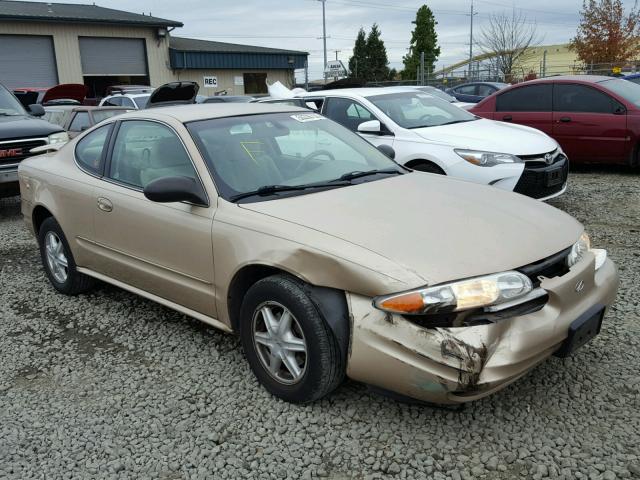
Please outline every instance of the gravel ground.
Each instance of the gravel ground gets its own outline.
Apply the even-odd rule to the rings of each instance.
[[[35,243],[23,226],[17,199],[0,200],[0,467],[0,478],[150,478],[173,479],[200,478],[427,478],[440,479],[583,478],[593,479],[640,478],[640,177],[636,174],[589,172],[572,174],[569,193],[552,203],[585,222],[595,245],[607,248],[618,265],[622,281],[618,301],[607,316],[601,335],[568,360],[552,358],[506,390],[457,412],[395,402],[348,381],[327,399],[308,406],[292,406],[270,396],[254,379],[243,358],[238,339],[114,287],[102,286],[92,294],[71,298],[55,294],[43,275]]]

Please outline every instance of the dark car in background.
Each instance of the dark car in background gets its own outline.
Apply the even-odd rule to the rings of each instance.
[[[509,86],[509,84],[497,82],[470,82],[447,89],[446,92],[454,97],[460,102],[477,103],[496,92]]]
[[[572,163],[638,165],[640,142],[640,85],[618,78],[582,75],[578,76],[561,76],[529,81],[503,90],[479,103],[469,112],[485,118],[531,126],[548,134],[558,142]]]
[[[18,173],[18,165],[24,159],[32,155],[30,149],[48,144],[65,143],[68,139],[68,134],[59,126],[35,117],[41,117],[44,113],[44,108],[38,104],[32,104],[26,109],[12,93],[0,84],[0,198],[19,194]]]
[[[67,131],[70,138],[73,138],[83,131],[107,119],[132,110],[124,107],[106,107],[84,106],[61,105],[59,106],[46,106],[43,118],[49,122],[60,126]]]
[[[635,73],[637,74],[632,74],[622,77],[623,79],[631,82],[636,84],[640,84],[640,73]]]

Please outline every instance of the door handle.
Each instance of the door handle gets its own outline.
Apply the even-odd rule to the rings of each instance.
[[[571,118],[569,117],[561,117],[559,120],[560,122],[567,123],[571,122]]]
[[[97,204],[99,209],[105,212],[111,212],[113,208],[113,205],[110,200],[107,199],[103,197],[99,197],[97,200]]]
[[[503,116],[502,120],[505,121],[512,121],[512,119],[513,119],[511,115],[507,115]]]

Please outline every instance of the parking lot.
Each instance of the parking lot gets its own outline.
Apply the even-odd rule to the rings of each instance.
[[[272,398],[256,381],[243,357],[238,339],[117,288],[103,285],[88,296],[66,297],[56,294],[44,276],[35,241],[23,227],[18,198],[0,200],[0,385],[0,478],[316,478],[520,478],[582,478],[595,479],[636,478],[640,476],[640,256],[640,191],[638,174],[591,171],[570,174],[568,193],[551,203],[578,218],[591,234],[593,244],[607,249],[619,268],[621,283],[617,302],[608,313],[601,335],[567,361],[553,358],[510,387],[459,412],[397,402],[369,391],[365,386],[348,381],[327,399],[301,407]]]

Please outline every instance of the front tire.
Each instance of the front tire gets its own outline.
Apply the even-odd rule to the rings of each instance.
[[[240,335],[248,362],[257,379],[270,393],[288,402],[305,403],[324,397],[338,386],[344,377],[345,370],[336,338],[318,309],[303,288],[303,283],[292,277],[284,275],[275,275],[259,281],[250,288],[243,301],[240,317]]]
[[[61,293],[69,295],[76,295],[87,291],[93,287],[95,283],[94,279],[77,271],[76,264],[70,249],[66,238],[59,224],[52,216],[45,219],[40,227],[38,234],[38,239],[43,266],[48,278],[55,289]]]

